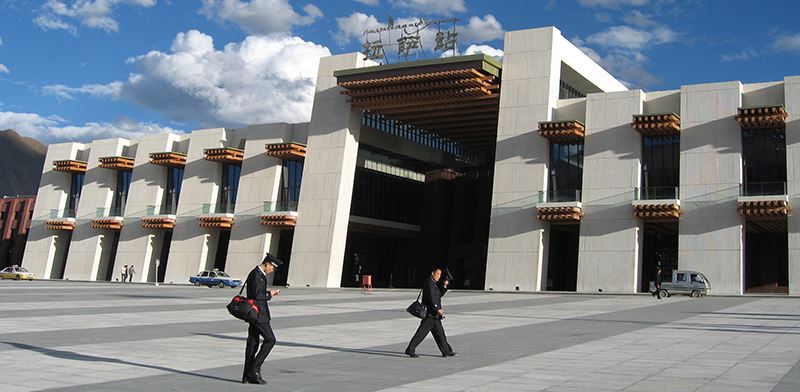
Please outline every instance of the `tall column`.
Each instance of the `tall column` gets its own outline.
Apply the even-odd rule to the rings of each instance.
[[[104,280],[106,272],[112,267],[109,259],[113,245],[114,232],[110,230],[95,229],[90,227],[92,219],[97,217],[97,209],[101,208],[107,211],[111,208],[117,177],[116,171],[99,167],[99,157],[122,156],[123,148],[130,143],[124,139],[115,138],[92,141],[88,159],[87,170],[76,215],[76,225],[73,233],[66,264],[64,278],[82,280]]]
[[[542,269],[546,244],[543,240],[543,224],[536,219],[536,203],[539,191],[546,189],[548,141],[537,134],[538,122],[550,120],[552,110],[558,98],[561,60],[553,53],[554,38],[560,33],[554,27],[510,32],[505,33],[505,40],[502,77],[502,91],[500,97],[491,217],[489,236],[485,289],[490,290],[513,290],[517,288],[524,291],[543,290]]]
[[[39,277],[47,279],[53,277],[54,261],[59,259],[59,248],[66,248],[71,233],[67,231],[45,229],[45,223],[50,217],[50,211],[55,210],[63,213],[67,205],[71,184],[71,173],[58,172],[53,170],[53,161],[59,160],[78,159],[79,151],[85,149],[86,145],[75,143],[49,144],[47,151],[44,165],[36,200],[31,226],[26,243],[25,251],[22,264],[25,268],[34,273]],[[61,266],[56,264],[59,271]]]
[[[236,222],[232,229],[226,264],[226,272],[233,277],[244,279],[250,270],[262,260],[267,250],[276,255],[280,232],[279,228],[260,225],[260,217],[265,202],[277,202],[281,176],[282,160],[266,155],[265,144],[291,142],[292,125],[285,123],[272,124],[253,126],[246,129],[247,137],[237,199],[235,209]]]
[[[129,195],[124,213],[124,225],[121,231],[113,276],[117,277],[122,265],[132,265],[135,271],[134,280],[138,282],[154,282],[156,272],[155,260],[159,255],[161,241],[159,239],[162,235],[161,230],[143,228],[141,218],[146,215],[148,207],[154,207],[157,213],[163,203],[167,180],[167,168],[149,163],[149,153],[170,151],[174,142],[180,139],[180,135],[165,133],[143,137],[137,141],[135,164],[132,174]]]
[[[743,219],[737,212],[737,201],[741,177],[741,129],[735,118],[742,99],[742,86],[740,82],[719,83],[685,86],[681,87],[681,115],[680,198],[682,213],[679,229],[679,268],[700,271],[709,278],[713,292],[717,294],[743,294]]]
[[[368,65],[358,53],[324,57],[320,61],[304,166],[303,179],[299,200],[297,224],[294,235],[288,283],[295,286],[332,287],[340,286],[349,219],[356,161],[360,134],[360,110],[352,108],[336,83],[334,71],[361,67]]]
[[[192,131],[190,138],[180,197],[177,209],[176,224],[173,233],[164,282],[188,283],[188,278],[205,269],[210,259],[212,264],[218,238],[218,229],[206,229],[198,226],[197,218],[202,211],[203,205],[217,203],[222,174],[221,163],[204,160],[204,149],[223,147],[227,138],[226,131],[223,127]]]
[[[785,77],[784,82],[785,105],[788,115],[786,129],[787,192],[789,196],[789,204],[792,209],[787,221],[788,227],[789,295],[800,295],[800,160],[800,76]]]
[[[630,127],[632,115],[642,113],[644,95],[641,90],[595,94],[588,94],[584,148],[582,201],[583,217],[580,224],[580,241],[578,263],[577,291],[637,292],[640,251],[638,238],[641,234],[642,222],[633,216],[631,204],[634,196],[633,189],[639,186],[641,147],[641,136]]]

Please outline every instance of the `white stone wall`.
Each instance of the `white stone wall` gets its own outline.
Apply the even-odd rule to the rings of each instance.
[[[583,216],[580,225],[577,284],[577,291],[598,292],[637,292],[640,274],[642,221],[634,217],[631,205],[635,188],[639,186],[641,150],[641,137],[631,126],[632,115],[642,113],[645,94],[640,90],[612,93],[589,94],[587,98],[586,130],[584,144],[582,204]]]
[[[61,143],[48,146],[33,214],[33,218],[27,240],[22,265],[41,278],[51,278],[60,265],[54,265],[54,260],[62,260],[60,250],[65,248],[72,233],[65,231],[45,229],[45,223],[50,217],[51,210],[55,210],[62,216],[68,203],[72,174],[53,171],[53,161],[59,160],[78,159],[79,152],[89,147],[78,143]]]
[[[800,295],[800,212],[797,212],[800,208],[800,76],[784,78],[785,108],[790,115],[787,119],[786,132],[787,188],[790,206],[792,210],[787,220],[788,228],[788,246],[789,294],[794,295]]]
[[[681,87],[681,115],[680,200],[683,213],[679,226],[679,268],[703,272],[710,280],[713,292],[717,294],[741,294],[743,290],[743,219],[737,212],[737,199],[741,177],[741,129],[735,118],[742,99],[742,86],[739,81],[685,86]]]
[[[293,286],[332,287],[340,286],[358,148],[360,129],[360,111],[352,108],[336,83],[336,79],[333,74],[335,70],[358,68],[370,65],[358,52],[324,58],[320,60],[314,104],[309,132],[302,184],[288,278],[288,283]]]
[[[73,232],[64,275],[64,279],[89,280],[105,280],[107,269],[112,268],[110,257],[113,244],[114,231],[90,228],[91,220],[97,217],[97,208],[104,208],[106,214],[112,204],[113,196],[117,180],[117,171],[99,167],[99,157],[122,156],[123,148],[131,144],[128,140],[117,138],[92,141],[87,163],[87,168],[80,200],[76,214],[76,226]]]

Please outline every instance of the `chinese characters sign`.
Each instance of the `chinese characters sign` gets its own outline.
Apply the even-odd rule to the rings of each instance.
[[[387,63],[389,59],[386,53],[385,47],[396,47],[397,59],[409,60],[409,58],[417,59],[420,54],[425,55],[422,39],[422,32],[430,27],[436,29],[434,52],[450,52],[453,56],[457,51],[457,40],[456,23],[458,19],[454,18],[441,20],[428,20],[421,18],[415,22],[395,25],[393,19],[390,15],[387,19],[387,25],[364,31],[363,53],[365,60],[382,60]],[[400,36],[397,38],[392,38],[393,33]]]

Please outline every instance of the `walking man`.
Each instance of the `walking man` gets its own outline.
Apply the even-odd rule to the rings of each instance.
[[[656,268],[655,278],[654,276],[655,291],[653,294],[657,299],[661,299],[661,289],[660,291],[662,284],[662,270],[660,266]]]
[[[274,289],[270,290],[267,286],[267,276],[283,263],[278,259],[268,253],[261,263],[252,270],[246,279],[247,291],[247,298],[253,300],[258,309],[258,316],[256,320],[249,323],[248,336],[246,345],[244,370],[242,379],[242,383],[263,384],[267,383],[262,377],[260,368],[276,342],[270,323],[271,318],[267,301],[280,294],[280,290]],[[259,343],[262,337],[264,339],[259,350]]]
[[[406,348],[405,354],[413,358],[419,357],[415,352],[416,348],[425,338],[431,331],[435,341],[443,357],[448,357],[457,355],[448,343],[441,321],[444,317],[444,311],[441,305],[441,297],[446,293],[449,283],[446,279],[440,282],[442,270],[435,266],[431,273],[430,277],[426,278],[422,290],[422,303],[427,306],[427,314],[425,318],[421,320],[419,327]]]
[[[134,270],[134,266],[132,265],[131,264],[128,268],[128,276],[129,282],[132,282],[135,272]]]
[[[127,281],[128,267],[127,265],[123,265],[125,266],[121,267],[121,282],[124,283]]]

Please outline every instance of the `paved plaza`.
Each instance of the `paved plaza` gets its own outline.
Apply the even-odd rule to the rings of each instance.
[[[240,385],[246,325],[230,317],[224,307],[235,292],[231,289],[65,282],[0,282],[0,359],[3,391],[57,390],[62,391],[389,391],[685,391],[799,391],[800,383],[800,302],[796,298],[750,297],[669,298],[659,301],[647,296],[450,292],[443,300],[448,314],[443,324],[458,357],[441,359],[430,336],[417,350],[422,358],[412,359],[401,354],[418,323],[403,310],[417,293],[411,290],[388,290],[365,296],[354,290],[283,289],[282,295],[270,303],[278,343],[262,369],[268,386]]]

